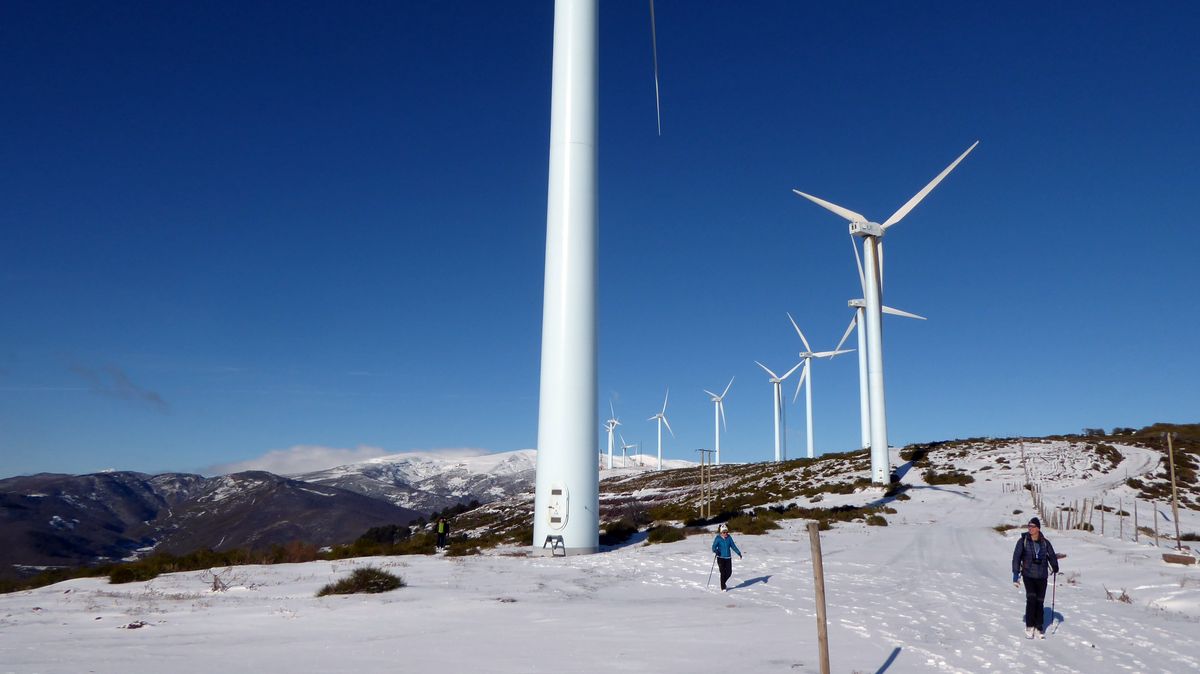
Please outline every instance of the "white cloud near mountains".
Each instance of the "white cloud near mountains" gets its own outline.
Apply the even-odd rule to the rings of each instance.
[[[223,475],[245,471],[260,470],[280,475],[290,475],[317,471],[343,465],[361,462],[397,453],[377,447],[361,445],[354,448],[340,448],[315,445],[296,445],[286,449],[271,450],[259,457],[243,461],[216,465],[204,472],[210,475]],[[448,448],[444,449],[425,450],[419,453],[434,454],[448,458],[474,456],[486,453],[486,450],[469,448]]]

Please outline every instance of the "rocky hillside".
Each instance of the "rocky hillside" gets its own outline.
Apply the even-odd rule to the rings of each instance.
[[[185,474],[148,475],[130,472],[109,472],[80,476],[44,474],[0,480],[0,578],[28,575],[48,567],[72,567],[125,559],[154,550],[181,553],[197,549],[262,548],[298,540],[320,545],[350,542],[370,527],[413,521],[419,514],[384,501],[333,487],[314,485],[261,472],[249,472],[214,478]]]

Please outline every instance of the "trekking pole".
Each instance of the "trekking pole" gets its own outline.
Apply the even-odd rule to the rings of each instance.
[[[1055,610],[1056,593],[1057,583],[1057,577],[1058,573],[1056,571],[1053,575],[1052,602],[1052,606],[1051,621],[1054,622]],[[1057,623],[1055,626],[1055,633],[1057,629]]]
[[[710,586],[711,582],[711,578],[717,557],[715,553],[714,555],[713,562],[710,568],[710,574],[706,583],[706,590]]]

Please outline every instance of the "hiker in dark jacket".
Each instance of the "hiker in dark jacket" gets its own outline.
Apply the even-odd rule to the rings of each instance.
[[[1028,522],[1028,532],[1022,534],[1014,549],[1012,560],[1013,585],[1019,587],[1018,578],[1022,579],[1025,585],[1026,599],[1025,622],[1028,638],[1033,638],[1036,631],[1044,638],[1044,599],[1049,575],[1048,568],[1052,568],[1054,575],[1060,571],[1057,556],[1049,540],[1041,535],[1040,520],[1036,516]]]
[[[720,570],[720,585],[722,591],[728,590],[726,584],[732,573],[732,552],[736,552],[741,559],[742,553],[730,535],[726,526],[722,524],[719,526],[718,533],[712,545],[712,551],[716,556],[716,560]]]

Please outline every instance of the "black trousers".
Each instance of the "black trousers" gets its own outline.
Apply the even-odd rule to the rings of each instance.
[[[1022,576],[1026,593],[1025,627],[1034,627],[1042,631],[1044,623],[1044,611],[1043,606],[1047,583],[1047,578],[1032,578],[1028,576]]]
[[[720,572],[720,586],[722,590],[726,590],[726,584],[732,573],[732,558],[722,558],[718,557],[717,562]]]
[[[446,542],[447,534],[443,532],[437,534],[437,538],[436,547],[441,548],[446,547]]]

